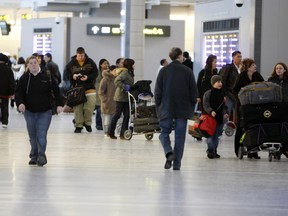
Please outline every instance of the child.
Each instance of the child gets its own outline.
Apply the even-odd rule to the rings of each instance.
[[[223,116],[224,114],[224,118],[228,118],[227,108],[225,104],[225,98],[223,93],[221,89],[222,85],[221,76],[217,75],[213,75],[211,79],[211,84],[213,88],[205,92],[203,98],[203,112],[210,115],[216,119],[217,125],[215,133],[211,137],[207,138],[207,147],[208,145],[207,153],[207,157],[210,159],[216,158],[220,158],[220,154],[217,154],[217,149],[219,141],[218,137],[222,134],[223,126]]]

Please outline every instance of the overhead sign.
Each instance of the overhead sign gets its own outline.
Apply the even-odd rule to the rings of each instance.
[[[113,25],[107,24],[109,25],[97,24],[87,24],[87,35],[92,35],[101,36],[106,35],[115,36],[120,35],[123,33],[124,33],[122,29],[121,30],[120,25]],[[170,26],[157,26],[147,25],[143,30],[143,34],[144,32],[145,36],[162,37],[169,37],[170,35]]]

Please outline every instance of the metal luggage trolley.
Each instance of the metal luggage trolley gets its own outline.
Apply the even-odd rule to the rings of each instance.
[[[124,133],[124,138],[128,140],[130,140],[134,134],[135,135],[144,134],[146,139],[149,140],[153,139],[154,133],[159,133],[160,131],[159,121],[156,114],[156,109],[154,104],[153,103],[153,98],[151,95],[139,94],[138,97],[140,101],[138,105],[137,100],[130,92],[128,92],[129,104],[129,113],[130,117],[128,129]],[[149,116],[139,116],[139,111],[140,107],[147,110]]]

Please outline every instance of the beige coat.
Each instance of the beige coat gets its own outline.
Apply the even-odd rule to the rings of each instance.
[[[110,71],[106,70],[102,72],[103,77],[100,82],[99,87],[98,93],[101,101],[101,112],[104,114],[114,114],[116,110],[116,103],[113,98],[116,90],[116,87],[114,83],[115,77]]]

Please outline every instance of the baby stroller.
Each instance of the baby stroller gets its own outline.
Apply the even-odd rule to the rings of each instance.
[[[137,82],[133,85],[128,93],[129,108],[130,120],[128,129],[124,133],[124,139],[130,140],[133,135],[144,134],[147,140],[151,140],[156,132],[160,131],[159,121],[157,117],[156,110],[156,106],[152,103],[153,95],[151,91],[150,84],[153,82],[149,80],[142,80]]]
[[[272,161],[273,157],[278,160],[280,160],[282,155],[281,149],[287,149],[288,145],[288,115],[287,113],[288,103],[271,103],[267,104],[248,104],[240,107],[241,118],[241,122],[245,130],[245,132],[241,139],[241,145],[238,152],[238,158],[242,159],[245,154],[261,151],[267,151],[269,161]]]

